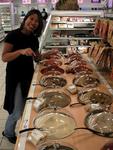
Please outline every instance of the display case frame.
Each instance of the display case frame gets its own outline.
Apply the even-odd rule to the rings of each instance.
[[[92,33],[94,28],[95,22],[95,21],[98,17],[104,17],[104,12],[102,11],[52,11],[49,17],[45,28],[42,35],[40,42],[39,50],[41,51],[46,48],[65,48],[69,45],[59,45],[51,46],[47,44],[48,42],[52,43],[54,42],[58,42],[58,40],[62,40],[64,41],[69,40],[67,41],[74,40],[78,40],[76,41],[83,40],[98,40],[101,38],[99,37],[93,37],[95,36],[89,37],[63,37],[53,38],[52,35],[54,31],[70,31],[72,32],[84,30],[84,32],[88,31],[92,31]],[[81,21],[80,22],[76,21],[52,21],[53,17],[71,17],[80,18],[84,18],[84,20],[90,18],[95,18],[94,22],[93,20],[92,22],[88,21],[85,22]],[[73,28],[66,28],[68,27],[62,28],[51,28],[50,26],[52,23],[57,24],[73,24],[76,26]],[[70,45],[72,47],[78,47],[81,45]],[[89,45],[84,45],[87,47],[89,47]]]

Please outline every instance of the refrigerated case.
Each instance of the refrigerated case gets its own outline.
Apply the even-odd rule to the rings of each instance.
[[[40,46],[40,51],[44,49],[48,49],[55,48],[63,49],[65,51],[67,47],[73,47],[78,49],[91,47],[90,46],[91,42],[97,40],[101,40],[101,38],[97,36],[94,36],[93,32],[95,24],[96,19],[104,16],[104,12],[102,11],[52,11],[50,16],[49,16],[47,24],[45,29],[42,35]]]
[[[18,23],[18,16],[15,10],[14,5],[14,4],[10,2],[11,3],[0,3],[0,8],[1,22],[3,28],[5,32],[11,31],[11,30],[15,28],[15,27]]]

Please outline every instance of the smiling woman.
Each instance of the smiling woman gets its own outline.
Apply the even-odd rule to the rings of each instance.
[[[38,36],[38,38],[41,34],[43,26],[42,17],[42,16],[39,10],[33,9],[27,13],[22,23],[20,28],[22,29],[25,28],[26,22],[29,22],[29,20],[34,21],[35,21],[35,22],[37,25],[36,29],[33,29],[34,34]]]
[[[4,109],[8,111],[9,115],[7,120],[6,123],[5,128],[3,132],[3,136],[5,136],[10,142],[14,143],[16,142],[16,138],[15,127],[18,120],[22,114],[24,107],[25,101],[29,88],[32,78],[34,70],[33,61],[34,57],[38,54],[38,58],[40,55],[38,51],[39,43],[38,38],[41,34],[42,28],[43,28],[42,17],[40,11],[35,9],[33,9],[28,12],[19,28],[10,32],[6,37],[4,43],[3,51],[2,56],[2,61],[7,62],[6,75],[6,89],[4,105]]]

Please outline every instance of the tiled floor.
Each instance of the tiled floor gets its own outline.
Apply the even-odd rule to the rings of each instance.
[[[3,110],[4,93],[5,85],[5,69],[6,63],[2,62],[1,58],[3,43],[2,41],[0,44],[0,150],[14,150],[14,145],[9,142],[6,138],[2,136],[2,132],[4,129],[6,119],[8,114],[7,111]]]

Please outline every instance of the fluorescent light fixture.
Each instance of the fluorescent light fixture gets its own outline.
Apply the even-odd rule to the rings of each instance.
[[[31,0],[22,0],[22,4],[31,4]]]
[[[55,4],[59,1],[57,0],[51,0],[52,5],[53,4]]]
[[[49,1],[47,0],[37,0],[37,3],[47,3]]]
[[[0,2],[0,5],[6,5],[11,4],[11,2]]]
[[[100,3],[102,1],[98,0],[91,0],[92,3]]]

